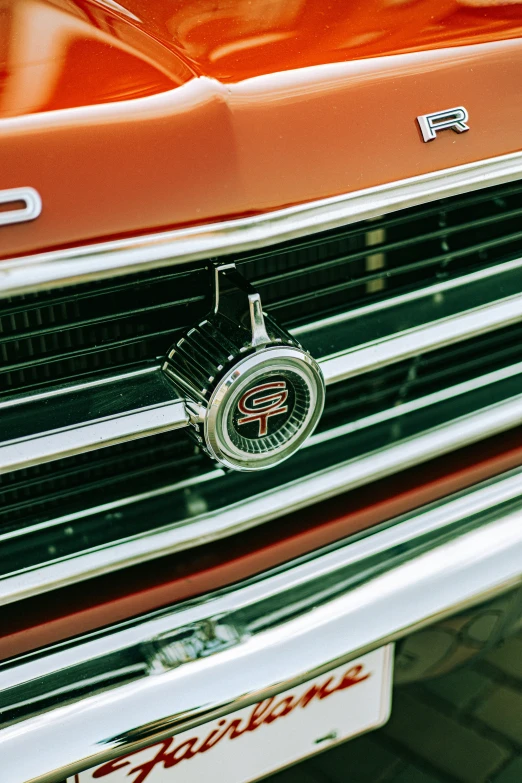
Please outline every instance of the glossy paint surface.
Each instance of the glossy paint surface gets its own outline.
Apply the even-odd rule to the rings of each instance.
[[[522,149],[522,106],[518,95],[522,68],[522,3],[487,0],[360,0],[329,4],[319,0],[123,0],[7,0],[0,9],[0,189],[31,186],[41,193],[44,208],[38,220],[0,228],[0,258],[20,254],[262,212],[356,190]],[[423,144],[416,121],[417,115],[465,104],[470,116],[470,132],[459,135],[447,130],[430,144]]]
[[[7,0],[0,11],[0,63],[2,67],[1,117],[137,98],[166,91],[196,76],[206,76],[230,84],[268,74],[326,64],[517,38],[522,35],[522,15],[519,2],[490,0],[350,0],[342,3],[325,3],[318,0],[208,0],[124,0],[123,4],[110,0]]]
[[[441,458],[310,508],[273,521],[245,533],[186,552],[126,570],[124,580],[116,573],[0,608],[0,660],[43,646],[232,584],[381,523],[509,470],[522,464],[521,428],[474,446],[459,450],[452,455]]]

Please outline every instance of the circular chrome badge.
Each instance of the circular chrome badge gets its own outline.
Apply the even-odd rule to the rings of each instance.
[[[320,368],[313,358],[299,348],[288,346],[266,348],[238,362],[221,381],[212,394],[205,419],[204,434],[207,448],[220,463],[237,470],[251,471],[270,467],[286,459],[298,449],[315,428],[324,407],[324,381]]]

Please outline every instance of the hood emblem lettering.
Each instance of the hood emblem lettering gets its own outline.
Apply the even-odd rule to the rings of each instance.
[[[42,202],[39,194],[33,187],[23,187],[11,189],[0,190],[0,226],[12,225],[18,223],[27,222],[36,219],[41,214],[42,208]],[[13,208],[3,209],[4,205],[10,206]]]
[[[417,119],[423,138],[424,142],[434,141],[439,131],[450,129],[457,133],[462,133],[469,130],[469,126],[466,124],[468,120],[468,111],[462,106],[418,116]]]
[[[283,405],[289,394],[285,381],[271,383],[261,384],[247,391],[241,398],[238,403],[238,408],[244,417],[238,420],[237,424],[240,426],[255,421],[259,421],[259,427],[258,436],[261,437],[267,434],[267,419],[272,416],[284,414],[288,412],[288,406]],[[269,393],[262,396],[258,396],[260,392],[268,391]]]

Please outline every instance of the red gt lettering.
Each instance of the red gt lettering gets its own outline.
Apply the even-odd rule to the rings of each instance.
[[[130,758],[138,753],[144,753],[144,748],[98,767],[93,773],[93,778],[98,779],[106,777],[117,771],[127,767],[127,776],[132,776],[130,783],[144,783],[155,767],[162,765],[164,769],[170,768],[201,753],[208,752],[224,739],[234,740],[246,733],[256,731],[263,725],[269,725],[287,716],[297,709],[306,709],[313,701],[322,700],[368,679],[372,675],[360,664],[351,667],[337,679],[331,676],[319,684],[313,684],[300,696],[286,695],[281,698],[272,697],[256,704],[247,718],[220,719],[212,730],[202,739],[198,736],[189,737],[176,745],[176,738],[165,740],[150,747],[151,758],[133,767]]]
[[[245,392],[238,403],[238,409],[245,416],[238,420],[238,425],[243,425],[255,421],[259,421],[259,437],[263,436],[267,434],[267,421],[269,417],[282,414],[288,412],[288,407],[283,404],[287,401],[288,393],[285,381],[268,383],[259,385]],[[256,397],[257,394],[266,390],[268,393],[260,397]]]

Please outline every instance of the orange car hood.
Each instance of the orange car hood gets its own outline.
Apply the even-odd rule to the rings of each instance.
[[[0,226],[0,258],[268,211],[519,150],[522,146],[522,112],[519,89],[522,66],[522,2],[482,0],[349,0],[332,4],[320,0],[64,0],[7,0],[0,10],[0,190],[33,186],[42,197],[43,213],[32,222]],[[465,104],[470,116],[470,134],[441,133],[434,144],[423,144],[416,122],[417,115]]]

